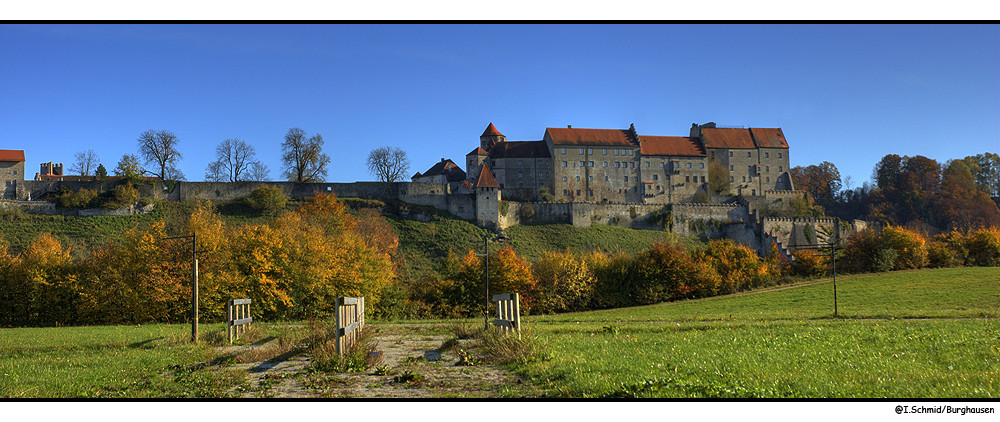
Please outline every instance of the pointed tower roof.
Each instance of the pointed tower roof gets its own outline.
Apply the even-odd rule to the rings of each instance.
[[[467,156],[484,156],[489,155],[487,151],[481,147],[477,147],[477,148],[471,151]]]
[[[487,165],[484,162],[481,166],[480,171],[474,186],[476,188],[499,188],[494,176]]]
[[[492,122],[491,122],[484,132],[481,136],[504,136],[503,134],[498,131]]]

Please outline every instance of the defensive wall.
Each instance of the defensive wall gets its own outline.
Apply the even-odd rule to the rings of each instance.
[[[135,186],[140,196],[163,200],[184,201],[204,200],[215,201],[230,201],[245,198],[255,189],[264,185],[278,187],[288,197],[295,200],[305,199],[320,193],[333,193],[340,197],[351,197],[384,200],[400,200],[411,204],[429,206],[450,212],[460,218],[475,219],[475,202],[471,195],[462,194],[451,195],[449,183],[411,182],[300,183],[288,182],[225,182],[141,181]],[[115,179],[100,181],[17,181],[15,199],[23,201],[54,195],[64,188],[73,190],[88,189],[104,192],[112,189],[122,182]]]
[[[576,202],[527,202],[505,201],[506,206],[501,205],[499,223],[501,229],[516,224],[568,223],[578,227],[589,227],[593,225],[609,225],[645,229],[664,229],[663,222],[660,218],[667,208],[660,204],[634,204],[612,203]]]

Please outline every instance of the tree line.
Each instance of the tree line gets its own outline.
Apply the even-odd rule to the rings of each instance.
[[[138,154],[124,154],[113,171],[114,176],[136,178],[147,176],[168,180],[186,180],[186,175],[177,167],[183,156],[178,149],[179,140],[176,134],[167,130],[148,130],[138,136]],[[309,135],[300,128],[292,128],[285,134],[282,146],[282,175],[285,180],[301,183],[316,183],[325,181],[331,161],[330,156],[324,152],[324,141],[321,134]],[[266,181],[270,179],[270,169],[256,157],[256,149],[244,140],[237,138],[228,138],[219,143],[215,150],[215,160],[207,165],[204,176],[206,181],[221,182]],[[394,182],[406,179],[410,164],[405,151],[392,147],[380,147],[371,151],[367,160],[367,168],[379,181]],[[108,177],[108,170],[100,161],[100,157],[91,149],[75,153],[70,171],[82,176]]]
[[[927,233],[932,233],[1000,226],[1000,209],[995,198],[1000,197],[1000,155],[987,152],[941,163],[924,156],[901,156],[894,154],[885,155],[874,167],[871,181],[854,188],[849,177],[842,179],[835,165],[826,161],[817,165],[797,166],[790,170],[796,189],[807,191],[812,200],[824,209],[826,214],[844,219],[863,219],[879,223],[911,227]]]

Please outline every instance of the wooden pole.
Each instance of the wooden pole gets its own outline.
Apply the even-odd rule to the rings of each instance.
[[[233,314],[233,300],[228,300],[226,304],[226,314],[227,336],[229,344],[232,344],[233,340],[233,327],[232,322],[234,321]]]
[[[519,299],[519,294],[514,292],[512,300],[513,306],[513,327],[516,331],[519,339],[520,339],[520,322]]]
[[[342,339],[340,333],[341,328],[342,324],[341,312],[343,299],[339,297],[335,299],[335,344],[337,356],[342,354]]]
[[[198,343],[198,262],[197,258],[193,258],[192,290],[192,342]]]

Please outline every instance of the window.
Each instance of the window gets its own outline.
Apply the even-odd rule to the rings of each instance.
[[[593,181],[593,176],[589,176],[588,179],[588,181]]]
[[[562,181],[565,182],[567,182],[567,177],[562,177]]]
[[[620,164],[622,163],[619,162],[615,162],[615,166],[616,168],[620,168]]]
[[[624,176],[624,182],[626,182],[627,184],[628,180],[628,176]]]
[[[747,151],[749,152],[747,152],[747,156],[748,158],[752,157],[752,152]]]
[[[653,180],[658,180],[658,175],[654,174],[653,176]]]
[[[567,167],[567,161],[562,161],[562,167]]]
[[[588,194],[589,196],[593,196],[594,195],[593,190],[588,190]]]
[[[564,196],[568,196],[568,190],[564,189],[563,192]]]
[[[605,181],[609,181],[609,177],[607,176],[605,176],[604,179]]]
[[[782,153],[778,152],[780,153],[777,153],[777,158],[782,158]]]
[[[734,166],[732,165],[730,165],[729,168],[730,171],[733,171],[734,170]]]
[[[630,156],[634,155],[634,150],[629,150],[629,154]]]
[[[699,168],[704,169],[705,167],[704,163],[700,163],[699,166]]]
[[[605,148],[603,150],[603,155],[607,155],[608,150],[609,149]]]
[[[522,172],[518,172],[518,178],[521,179],[523,178],[523,174]]]
[[[659,163],[661,164],[661,168],[665,168],[665,163],[661,163],[663,162]]]
[[[692,167],[691,163],[686,163],[686,168],[690,168],[689,169]]]
[[[518,166],[523,166],[523,161],[519,160],[518,161]]]
[[[769,166],[765,166],[765,170],[766,172],[770,172]]]
[[[593,154],[593,150],[592,148],[588,148],[588,154]]]
[[[603,167],[606,167],[604,168],[608,167],[608,162],[606,161],[603,162]]]
[[[576,190],[576,196],[578,196],[582,193],[581,192],[580,190]]]
[[[705,176],[700,176],[701,182],[704,183],[705,183],[706,179],[705,181]]]
[[[662,190],[660,185],[658,185],[657,184],[656,189],[658,192]]]
[[[769,158],[769,152],[765,152],[765,158]]]
[[[743,176],[742,178],[742,182],[746,182],[746,176]]]
[[[634,165],[636,164],[633,162],[631,162],[630,165],[631,169],[632,168],[636,167]]]
[[[649,168],[650,167],[650,163],[648,162],[649,161],[645,162],[645,167]]]
[[[730,176],[730,182],[734,182],[734,177],[732,176]]]
[[[594,161],[589,161],[589,165],[590,167],[594,167]]]
[[[566,154],[567,150],[566,148],[562,148],[562,154]]]
[[[614,155],[619,155],[619,149],[615,148],[617,149],[614,149]]]
[[[579,154],[583,155],[584,153],[584,148],[579,148]]]
[[[766,177],[766,182],[770,183],[768,182],[770,182],[770,178],[768,177]]]
[[[783,171],[782,166],[779,166],[778,168],[778,172],[782,172]]]
[[[690,182],[690,176],[685,176],[685,182]]]
[[[581,180],[580,176],[576,176],[576,181],[580,181]]]
[[[733,153],[731,150],[729,153],[730,158],[731,157],[733,157]]]
[[[580,161],[580,167],[584,167],[586,166],[586,162],[584,161]]]

